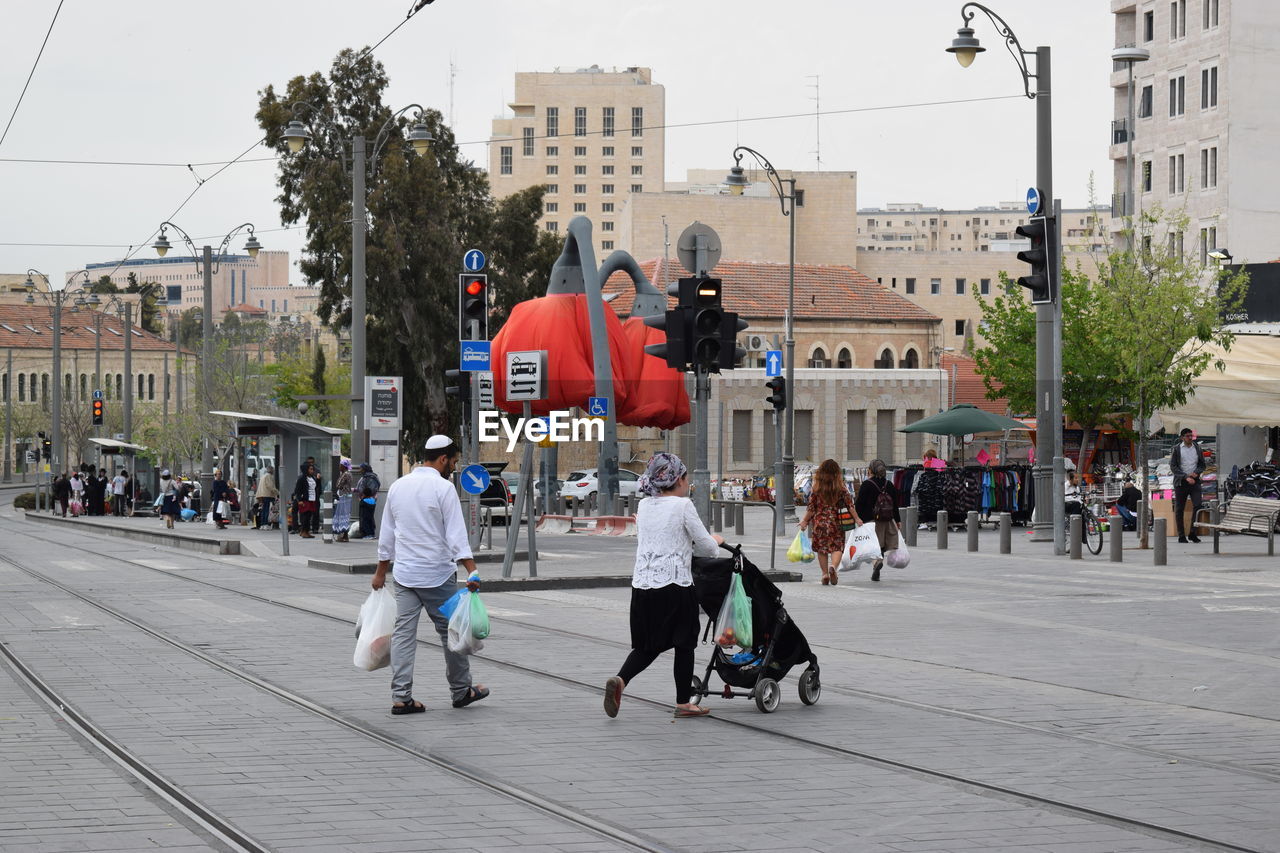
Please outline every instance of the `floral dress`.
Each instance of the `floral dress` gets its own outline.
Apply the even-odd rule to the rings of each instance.
[[[817,553],[836,553],[843,549],[846,536],[839,523],[839,511],[842,506],[852,507],[852,502],[847,492],[842,491],[834,506],[827,504],[814,497],[812,503],[809,530],[813,551]]]

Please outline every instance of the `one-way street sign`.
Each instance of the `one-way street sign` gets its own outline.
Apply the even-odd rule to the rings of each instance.
[[[771,350],[766,352],[765,362],[766,360],[765,371],[767,377],[776,377],[781,375],[782,371],[782,352],[777,350]]]

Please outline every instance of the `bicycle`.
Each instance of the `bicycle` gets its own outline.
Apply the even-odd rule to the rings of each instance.
[[[1081,520],[1081,536],[1082,544],[1094,555],[1100,555],[1103,545],[1103,538],[1102,523],[1089,507],[1087,503],[1082,503],[1080,512]],[[1067,515],[1064,520],[1069,540],[1070,532],[1070,515]]]

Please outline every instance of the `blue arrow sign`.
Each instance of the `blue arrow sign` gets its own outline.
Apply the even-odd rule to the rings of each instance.
[[[608,417],[608,397],[589,397],[588,404],[588,415],[592,417]]]
[[[781,375],[782,371],[782,351],[773,350],[766,352],[766,377],[777,377]]]
[[[472,464],[463,469],[460,475],[461,488],[469,494],[478,495],[483,493],[490,485],[491,477],[488,471],[482,465]]]
[[[465,269],[469,272],[475,273],[483,270],[486,265],[486,257],[484,253],[477,249],[470,249],[464,255],[463,264]]]
[[[95,389],[92,396],[94,400],[99,400],[103,399],[103,391],[100,389]]]
[[[479,372],[491,370],[491,341],[478,341],[462,340],[460,344],[460,369],[464,371],[475,371]]]
[[[1040,190],[1034,186],[1027,189],[1026,201],[1027,207],[1030,215],[1038,215],[1042,206],[1042,196]]]

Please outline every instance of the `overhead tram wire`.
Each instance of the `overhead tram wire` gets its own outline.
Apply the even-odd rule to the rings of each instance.
[[[65,0],[60,0],[40,48],[25,83],[4,130],[0,137],[0,145],[2,145],[15,119],[36,70],[39,64]]]
[[[15,158],[0,157],[0,162],[64,165],[87,165],[180,168],[233,165],[239,163],[267,162],[277,160],[277,156],[256,158],[240,158],[230,161],[213,161],[197,163],[127,161],[105,161],[61,159]],[[823,116],[965,104],[1013,99],[1026,97],[1019,95],[989,96],[953,100],[922,102],[849,108],[821,111],[818,115]],[[666,130],[746,122],[756,122],[811,118],[816,114],[809,112],[726,119],[721,119],[653,125],[646,125],[643,130]],[[457,142],[458,147],[492,144],[493,139]],[[604,131],[590,131],[583,136],[601,136]],[[564,138],[542,135],[532,137],[536,139]]]

